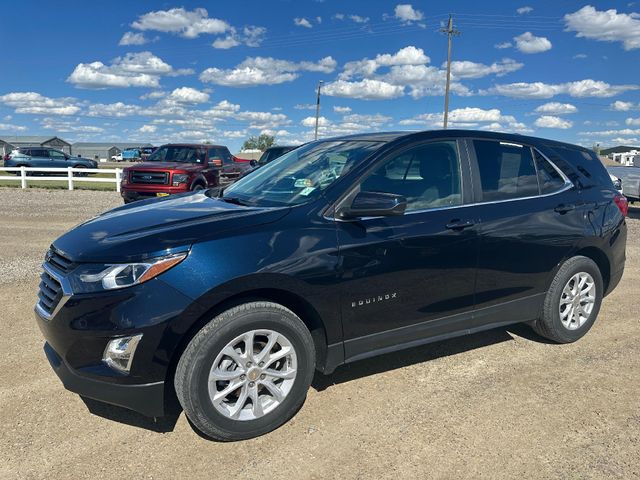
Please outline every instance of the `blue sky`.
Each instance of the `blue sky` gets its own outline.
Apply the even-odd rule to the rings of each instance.
[[[520,132],[588,145],[639,144],[640,132],[640,2],[619,1],[586,3],[581,1],[495,2],[459,1],[410,3],[330,0],[203,2],[89,1],[43,2],[25,0],[4,5],[5,18],[0,34],[4,62],[0,79],[0,136],[53,134],[72,141],[208,141],[224,143],[236,152],[246,137],[264,132],[275,134],[281,145],[312,139],[315,93],[318,82],[324,80],[320,129],[322,137],[366,131],[440,128],[442,118],[447,38],[438,31],[451,13],[462,35],[454,39],[450,123],[454,127]]]

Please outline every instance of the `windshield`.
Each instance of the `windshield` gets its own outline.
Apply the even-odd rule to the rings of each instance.
[[[224,191],[223,198],[238,200],[251,205],[269,206],[294,205],[305,203],[317,197],[339,178],[381,146],[380,142],[358,141],[328,141],[308,144],[287,153],[228,187]]]
[[[186,146],[162,146],[148,157],[147,161],[164,162],[195,163],[204,163],[206,155],[204,150],[199,148]]]

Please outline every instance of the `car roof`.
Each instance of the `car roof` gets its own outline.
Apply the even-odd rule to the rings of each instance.
[[[205,148],[210,148],[214,147],[221,148],[228,148],[224,145],[210,144],[188,143],[168,143],[170,144],[165,144],[161,146],[164,147],[168,147],[166,146],[177,147],[184,147]]]
[[[584,147],[555,140],[529,136],[519,134],[487,131],[479,130],[455,129],[438,129],[436,130],[414,131],[399,131],[357,134],[323,139],[321,141],[371,141],[387,143],[400,140],[410,140],[408,139],[420,140],[466,137],[478,138],[492,140],[503,140],[524,143],[534,145],[538,145],[545,144],[550,145],[563,146],[587,151],[588,149]]]

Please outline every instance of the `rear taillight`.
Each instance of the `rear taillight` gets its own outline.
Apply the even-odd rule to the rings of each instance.
[[[622,195],[617,195],[614,197],[614,201],[622,214],[626,217],[628,213],[628,201],[626,197]]]

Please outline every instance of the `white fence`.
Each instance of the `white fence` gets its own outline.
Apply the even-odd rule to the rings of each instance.
[[[120,187],[122,176],[122,169],[118,168],[108,169],[72,168],[74,167],[62,168],[14,167],[0,167],[0,171],[12,172],[16,172],[20,175],[0,176],[0,181],[20,181],[22,189],[26,189],[29,183],[43,181],[66,181],[68,184],[68,190],[74,190],[74,182],[111,183],[115,183],[115,190],[120,193]],[[87,175],[92,173],[109,174],[114,174],[113,178],[107,177],[101,177],[79,176],[73,174],[80,174]],[[57,176],[49,175],[30,175],[30,173],[57,173]]]

